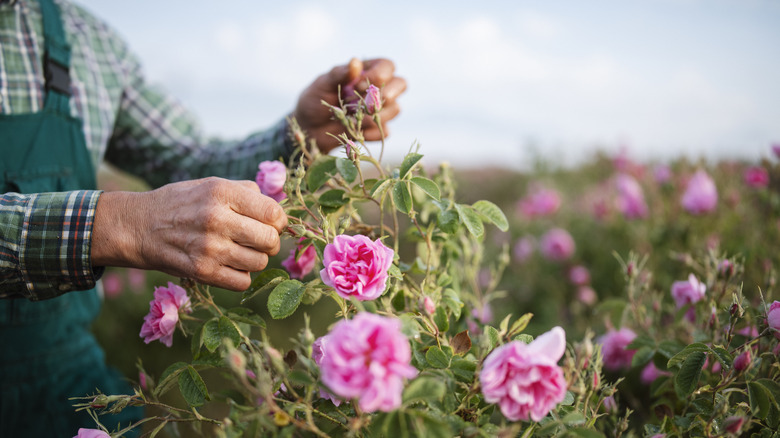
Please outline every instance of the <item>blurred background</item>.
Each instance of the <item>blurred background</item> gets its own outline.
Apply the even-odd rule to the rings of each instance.
[[[132,2],[75,0],[115,27],[143,62],[149,80],[167,89],[195,111],[211,135],[233,138],[270,125],[291,110],[299,92],[318,75],[353,58],[388,57],[396,62],[397,72],[408,80],[409,90],[401,101],[403,112],[392,126],[389,161],[399,160],[417,139],[431,164],[447,159],[456,167],[498,166],[526,170],[536,155],[554,158],[561,165],[577,164],[597,150],[616,151],[625,147],[634,158],[643,160],[690,157],[758,159],[766,154],[768,143],[780,140],[780,49],[780,2],[773,0],[601,0],[582,2],[577,0],[452,2],[403,0],[390,3],[371,0],[256,2],[229,0],[214,2],[136,0]]]

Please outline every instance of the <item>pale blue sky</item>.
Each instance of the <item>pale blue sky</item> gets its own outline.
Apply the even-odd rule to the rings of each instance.
[[[692,157],[735,157],[753,160],[769,155],[770,143],[780,141],[780,0],[566,0],[458,2],[452,1],[289,1],[267,6],[270,2],[227,0],[217,2],[140,0],[131,1],[81,0],[82,4],[114,26],[144,62],[149,80],[168,89],[193,109],[210,134],[235,137],[272,124],[292,108],[298,93],[320,73],[353,57],[391,57],[410,86],[402,98],[403,114],[391,125],[390,160],[399,159],[417,139],[429,163],[447,160],[458,166],[491,164],[519,168],[528,162],[530,143],[545,155],[571,164],[597,148],[615,151],[623,144],[636,159],[663,159],[683,154]]]

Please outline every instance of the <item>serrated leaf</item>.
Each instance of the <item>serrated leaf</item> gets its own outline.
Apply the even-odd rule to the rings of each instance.
[[[418,176],[416,176],[411,178],[411,182],[414,184],[430,197],[436,200],[440,200],[441,194],[440,189],[436,183],[430,179]]]
[[[196,370],[191,366],[187,366],[179,375],[178,381],[180,390],[183,397],[188,404],[193,407],[202,406],[205,400],[211,400],[204,381]]]
[[[300,304],[302,299],[305,288],[301,282],[296,280],[285,280],[274,289],[269,296],[267,305],[269,312],[274,319],[283,319],[293,314]]]
[[[580,425],[585,423],[586,419],[584,415],[579,412],[575,411],[570,413],[563,417],[562,421],[565,425],[569,426]]]
[[[238,346],[240,343],[240,335],[234,324],[225,316],[220,316],[222,317],[212,319],[206,322],[202,329],[203,345],[211,352],[215,352],[217,348],[221,345],[224,338],[230,339],[234,346]]]
[[[457,293],[454,290],[447,288],[442,295],[442,302],[448,309],[452,314],[455,321],[460,319],[461,312],[464,305]]]
[[[457,210],[453,209],[443,210],[437,215],[437,220],[439,228],[446,233],[451,234],[456,233],[458,229],[458,225],[459,217]]]
[[[408,384],[403,393],[403,402],[408,403],[418,401],[441,401],[446,391],[446,385],[440,378],[426,377],[418,377]]]
[[[397,210],[407,215],[412,208],[412,201],[410,192],[408,187],[405,181],[397,181],[393,187],[392,193],[394,202]]]
[[[667,364],[667,368],[671,368],[675,367],[679,365],[692,353],[697,352],[710,353],[710,348],[706,344],[700,343],[694,343],[687,346],[670,358]]]
[[[184,362],[175,362],[166,368],[163,372],[160,377],[160,382],[155,389],[155,396],[158,397],[166,392],[173,383],[178,375],[182,369],[186,368],[188,364]]]
[[[434,321],[440,332],[445,333],[449,328],[449,322],[448,317],[444,308],[442,307],[437,307],[433,317]]]
[[[637,350],[632,359],[631,364],[631,368],[642,366],[648,363],[653,357],[655,353],[655,349],[647,346],[643,346]]]
[[[308,189],[313,192],[320,188],[323,184],[331,178],[336,171],[335,157],[326,155],[322,155],[316,159],[309,168],[306,173],[306,178]]]
[[[261,316],[254,314],[236,314],[232,309],[228,311],[227,316],[235,322],[263,328],[266,328],[266,324],[264,320]],[[249,310],[245,308],[241,308],[241,309]]]
[[[643,347],[648,347],[654,349],[656,345],[654,340],[644,335],[640,335],[633,339],[626,347],[627,350],[638,350]]]
[[[241,302],[243,303],[259,294],[272,289],[275,285],[284,280],[289,279],[289,275],[285,270],[273,268],[274,269],[267,269],[258,273],[253,279],[248,289],[242,293],[242,297]],[[267,286],[274,281],[274,286],[268,287]]]
[[[692,351],[683,361],[679,371],[675,376],[674,382],[675,390],[679,398],[685,399],[696,389],[707,354],[701,351]]]
[[[379,200],[392,186],[395,180],[389,179],[385,179],[380,181],[372,187],[371,194],[372,198]]]
[[[495,348],[500,345],[500,335],[497,329],[493,327],[488,325],[489,326],[485,326],[484,335],[487,339],[489,343],[490,350],[496,349]]]
[[[780,383],[779,383],[767,378],[763,378],[756,381],[756,382],[762,385],[769,393],[772,397],[772,401],[776,408],[780,411]]]
[[[725,370],[730,369],[733,363],[734,358],[723,346],[717,345],[711,346],[711,350],[715,357],[721,364]]]
[[[486,200],[480,200],[471,205],[473,208],[486,219],[502,231],[507,231],[509,227],[508,221],[504,213],[498,206],[491,202]]]
[[[530,344],[534,339],[532,335],[521,333],[512,338],[512,340],[522,342],[526,344]]]
[[[287,375],[288,379],[292,384],[304,386],[309,385],[316,383],[316,381],[307,373],[303,371],[299,370],[293,370]]]
[[[323,206],[333,208],[338,208],[348,203],[349,202],[349,198],[345,196],[345,191],[338,189],[333,189],[325,192],[320,195],[318,202]]]
[[[358,170],[352,161],[348,159],[340,157],[336,159],[336,167],[338,171],[347,183],[353,183],[358,175]]]
[[[415,426],[415,436],[429,438],[450,438],[454,436],[451,428],[443,419],[436,417],[431,413],[417,410],[412,410],[408,412],[416,417],[421,421],[414,422]]]
[[[569,437],[595,438],[604,438],[605,436],[604,434],[596,430],[579,427],[575,428],[568,429],[566,436]]]
[[[402,179],[406,177],[406,175],[410,172],[414,165],[418,163],[423,156],[423,155],[415,153],[409,153],[404,159],[401,165],[399,177]]]
[[[757,382],[747,382],[749,401],[751,411],[754,416],[763,420],[768,416],[771,406],[771,395],[768,389]]]
[[[450,370],[456,378],[462,381],[469,382],[474,379],[474,375],[476,368],[476,363],[466,359],[455,357],[452,361],[450,365]]]
[[[533,316],[533,313],[525,313],[512,324],[509,330],[508,335],[513,336],[518,333],[522,332],[527,326]]]
[[[455,207],[461,220],[471,234],[480,239],[484,233],[484,226],[478,213],[470,206],[456,203]]]
[[[445,368],[449,367],[451,358],[447,356],[447,355],[442,349],[437,346],[433,346],[428,349],[425,356],[428,363],[435,368]]]
[[[455,335],[450,342],[451,347],[452,346],[454,354],[459,355],[464,355],[470,351],[472,347],[472,343],[467,330],[465,330]]]

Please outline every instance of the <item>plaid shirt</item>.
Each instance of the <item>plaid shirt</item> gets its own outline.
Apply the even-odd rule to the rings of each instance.
[[[113,30],[78,6],[59,0],[66,37],[71,45],[71,115],[82,119],[86,143],[96,168],[104,160],[121,169],[142,178],[155,187],[171,182],[215,175],[233,179],[253,179],[260,161],[289,157],[292,149],[284,119],[268,130],[253,134],[243,141],[225,142],[205,139],[192,115],[176,101],[145,82],[139,62]],[[76,191],[72,192],[23,195],[8,193],[0,195],[0,297],[23,296],[35,300],[53,297],[68,291],[92,288],[103,269],[93,269],[90,257],[91,233],[95,209],[101,191]],[[43,30],[38,2],[30,0],[0,0],[0,114],[21,114],[42,110],[45,94],[42,70]]]

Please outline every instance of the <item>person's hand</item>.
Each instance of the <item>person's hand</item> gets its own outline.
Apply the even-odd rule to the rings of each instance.
[[[345,87],[353,89],[364,96],[369,84],[375,85],[381,89],[382,107],[379,114],[385,136],[389,133],[385,124],[399,114],[400,108],[395,99],[406,90],[406,80],[394,75],[395,67],[391,60],[384,59],[360,60],[352,59],[349,64],[334,67],[331,71],[318,77],[300,96],[296,107],[292,115],[296,118],[300,126],[311,138],[315,139],[320,150],[325,153],[338,146],[339,142],[328,134],[338,135],[344,132],[341,123],[333,118],[328,108],[322,104],[323,100],[332,105],[338,105],[338,90],[341,85],[343,95]],[[366,141],[376,141],[381,139],[380,128],[367,116],[363,122],[363,133]]]
[[[233,181],[216,178],[196,180],[170,184],[149,192],[104,192],[98,201],[93,229],[92,250],[93,266],[121,266],[157,270],[176,276],[193,279],[202,283],[233,290],[242,291],[249,287],[251,280],[249,273],[262,270],[267,266],[269,255],[276,255],[280,248],[279,235],[287,225],[287,217],[277,202],[261,193],[256,183],[251,181]]]

